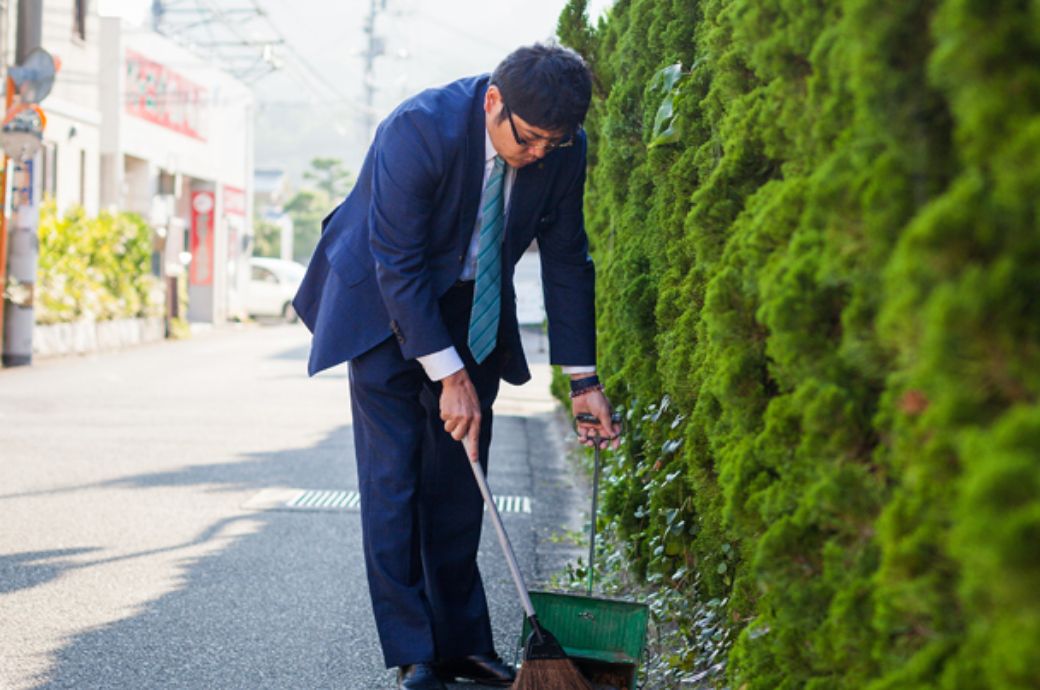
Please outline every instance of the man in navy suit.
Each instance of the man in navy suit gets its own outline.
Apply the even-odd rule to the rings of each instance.
[[[501,379],[518,386],[530,378],[517,323],[512,275],[516,263],[533,239],[538,241],[552,361],[571,376],[573,413],[591,412],[600,422],[581,426],[584,436],[617,437],[609,406],[595,373],[594,270],[582,219],[587,144],[581,126],[591,98],[591,77],[579,55],[559,46],[533,45],[513,52],[489,75],[463,79],[407,99],[380,124],[354,189],[323,223],[323,234],[293,305],[313,335],[309,374],[348,360],[366,565],[374,613],[387,667],[398,667],[398,687],[443,689],[443,682],[463,678],[494,685],[510,685],[515,673],[495,654],[484,591],[476,561],[483,512],[482,500],[466,462],[480,462],[486,472],[493,404]]]

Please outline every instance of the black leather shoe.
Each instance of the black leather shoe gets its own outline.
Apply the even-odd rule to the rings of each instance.
[[[438,677],[432,665],[427,663],[418,663],[398,667],[398,688],[405,690],[447,690],[444,684]]]
[[[477,654],[454,660],[438,663],[436,667],[438,676],[444,681],[452,682],[459,678],[489,686],[504,687],[512,685],[516,676],[515,671],[501,660],[497,654]]]

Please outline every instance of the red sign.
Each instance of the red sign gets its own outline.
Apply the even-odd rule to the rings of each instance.
[[[166,128],[201,140],[205,140],[203,120],[206,96],[206,90],[159,63],[153,61],[134,51],[126,50],[127,90],[126,110],[130,114]]]
[[[190,249],[192,256],[190,267],[190,284],[200,286],[211,285],[213,280],[214,256],[214,219],[215,201],[213,192],[193,192],[191,196],[191,224]]]
[[[246,200],[245,191],[241,189],[227,185],[222,186],[224,205],[224,213],[228,215],[246,216]]]

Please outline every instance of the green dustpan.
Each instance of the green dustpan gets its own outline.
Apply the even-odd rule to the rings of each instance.
[[[594,447],[594,463],[587,596],[545,591],[530,591],[530,597],[538,613],[538,620],[552,631],[566,653],[588,679],[596,685],[628,690],[634,690],[637,686],[638,669],[646,647],[646,635],[649,613],[647,605],[628,601],[592,596],[593,587],[598,485],[600,465],[600,449],[598,441]],[[520,644],[533,632],[525,617]],[[586,419],[580,414],[577,421],[597,423],[595,419]]]

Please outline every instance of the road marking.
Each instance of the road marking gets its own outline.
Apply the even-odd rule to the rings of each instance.
[[[261,491],[243,504],[243,508],[257,510],[331,511],[340,512],[357,512],[360,508],[360,494],[354,490],[313,490],[291,489],[267,489]],[[495,497],[496,506],[501,514],[532,514],[532,499],[527,496],[500,495]]]

